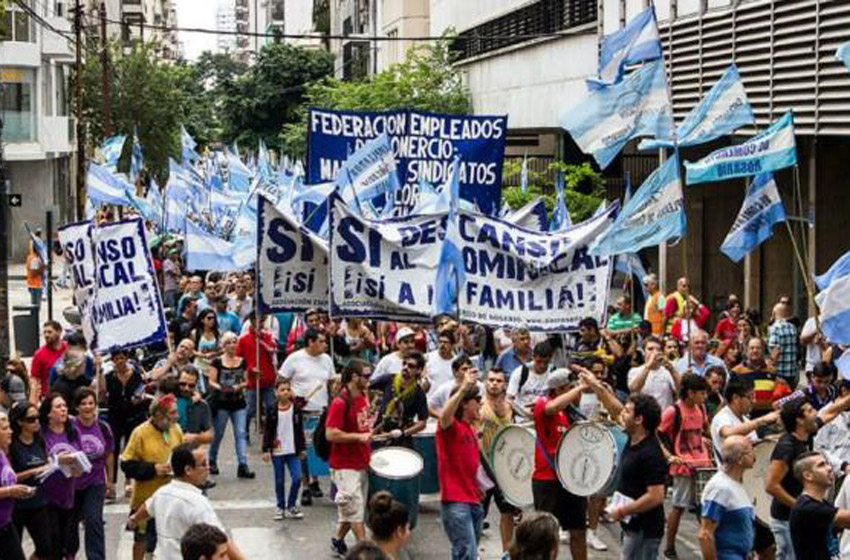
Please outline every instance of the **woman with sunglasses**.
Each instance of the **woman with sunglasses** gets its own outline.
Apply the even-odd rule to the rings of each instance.
[[[13,516],[13,520],[18,537],[22,539],[25,528],[29,534],[34,546],[34,558],[47,559],[50,552],[50,536],[46,522],[46,499],[35,477],[47,468],[48,458],[39,429],[39,416],[37,407],[30,403],[21,403],[13,406],[9,415],[13,435],[9,455],[12,467],[17,475],[17,480],[31,488],[32,495],[28,498],[16,501]]]
[[[75,457],[76,453],[81,450],[81,436],[73,424],[69,415],[67,403],[62,395],[51,392],[42,402],[39,408],[40,434],[44,442],[47,455],[70,473],[72,477],[68,477],[58,468],[43,481],[42,487],[47,504],[47,515],[46,522],[49,528],[51,547],[49,559],[60,559],[71,553],[72,538],[71,533],[77,527],[73,524],[74,490],[75,478],[81,475],[82,471]]]
[[[206,373],[212,360],[221,354],[221,338],[218,326],[218,319],[214,308],[207,308],[199,313],[190,336],[195,344],[195,354],[194,365],[202,375],[199,379],[199,392],[203,395],[207,394]]]
[[[20,537],[12,520],[13,512],[17,500],[25,499],[33,493],[31,487],[18,483],[16,475],[9,462],[7,455],[10,451],[10,445],[13,438],[8,416],[0,411],[0,558],[7,560],[24,560],[25,556],[21,547]]]
[[[105,542],[103,509],[105,497],[112,486],[111,470],[114,468],[112,458],[114,445],[112,432],[108,425],[97,417],[98,408],[96,395],[94,391],[88,388],[82,388],[75,393],[75,407],[79,414],[71,420],[81,435],[80,445],[92,466],[91,470],[76,479],[73,528],[70,532],[69,554],[76,554],[79,548],[79,523],[83,521],[85,530],[85,546],[86,558],[90,560],[105,560]]]
[[[239,465],[237,475],[241,478],[254,478],[254,474],[249,468],[247,462],[247,403],[245,397],[245,390],[247,386],[245,360],[236,354],[238,337],[233,333],[226,333],[222,338],[223,354],[212,360],[208,370],[210,389],[213,393],[211,406],[215,411],[214,438],[210,451],[210,473],[214,475],[219,474],[217,463],[218,450],[229,420],[233,426],[236,452]]]

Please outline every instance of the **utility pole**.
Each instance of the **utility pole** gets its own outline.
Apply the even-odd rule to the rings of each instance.
[[[5,372],[5,360],[10,354],[11,347],[10,343],[8,282],[9,244],[9,185],[6,179],[2,137],[3,123],[2,113],[0,113],[0,363]],[[0,81],[0,97],[2,97],[4,86]]]
[[[109,73],[109,57],[107,41],[106,14],[106,7],[105,2],[100,2],[100,9],[101,54],[102,78],[102,89],[104,97],[104,128],[105,136],[108,137],[112,135],[111,118],[111,102]]]
[[[83,78],[82,71],[83,67],[82,58],[83,45],[82,36],[82,9],[81,0],[75,0],[74,26],[75,30],[75,81],[76,107],[77,161],[77,180],[76,185],[77,219],[82,220],[84,216],[86,171],[85,142],[86,131],[83,118]]]

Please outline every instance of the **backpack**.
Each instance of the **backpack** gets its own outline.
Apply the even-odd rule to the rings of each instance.
[[[320,416],[316,428],[313,433],[312,439],[314,451],[323,461],[328,462],[330,457],[331,449],[331,445],[326,436],[326,423],[330,405],[325,407]],[[344,397],[345,405],[343,420],[345,422],[348,416],[351,404],[351,399],[346,390],[346,396]]]

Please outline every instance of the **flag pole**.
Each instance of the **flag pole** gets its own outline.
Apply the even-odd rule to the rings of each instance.
[[[257,432],[261,433],[261,417],[260,379],[261,375],[260,360],[260,350],[262,327],[260,320],[258,292],[259,280],[259,258],[254,266],[254,319],[256,326],[255,333],[255,361],[257,373],[256,374],[255,385],[256,415],[255,414]]]

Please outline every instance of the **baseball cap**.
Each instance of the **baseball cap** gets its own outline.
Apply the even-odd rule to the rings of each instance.
[[[403,327],[397,332],[396,337],[396,341],[399,341],[405,338],[414,336],[415,332],[411,328],[407,327]]]
[[[547,378],[547,387],[550,391],[570,384],[570,371],[564,368],[560,368],[552,371]]]

